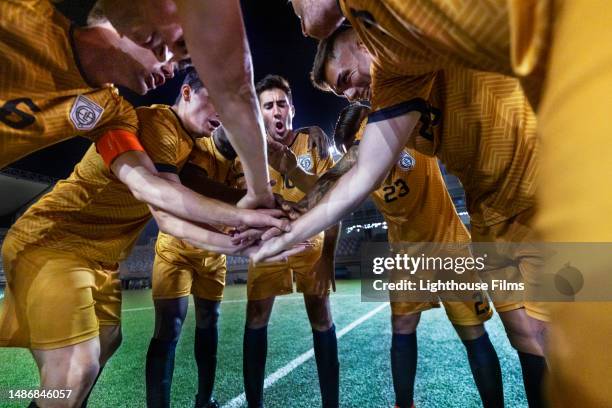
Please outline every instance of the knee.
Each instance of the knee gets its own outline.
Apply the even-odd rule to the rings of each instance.
[[[461,340],[473,340],[478,338],[484,335],[485,333],[484,325],[482,324],[478,325],[466,326],[453,325],[458,335]]]
[[[505,328],[509,340],[512,347],[518,351],[542,356],[543,352],[542,348],[538,342],[536,337],[529,327],[525,327],[525,325],[507,325]]]
[[[171,341],[177,341],[180,335],[184,318],[180,316],[163,316],[157,329],[154,337],[160,340]]]
[[[213,327],[217,325],[220,313],[219,310],[219,302],[210,302],[200,303],[196,307],[196,327],[205,329]]]
[[[415,314],[403,315],[392,315],[392,325],[393,333],[402,334],[411,334],[415,332],[417,328],[420,318],[420,314],[416,313]]]
[[[271,310],[270,309],[267,302],[261,301],[249,301],[247,304],[247,327],[253,329],[258,329],[263,327],[267,325],[269,320]]]

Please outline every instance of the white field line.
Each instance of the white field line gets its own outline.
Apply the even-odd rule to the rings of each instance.
[[[314,356],[314,351],[311,347],[311,349],[302,354],[267,377],[264,382],[264,389],[267,389],[275,383],[289,374]],[[388,303],[384,303],[367,313],[352,322],[337,333],[337,338],[339,339],[363,323],[368,320],[388,306]],[[224,404],[221,408],[238,408],[246,404],[246,395],[243,393]]]
[[[122,312],[132,312],[148,310],[152,310],[154,309],[155,308],[152,306],[147,307],[132,308],[122,309]],[[303,299],[303,296],[280,296],[275,299],[275,301],[285,301],[290,300]],[[336,295],[331,295],[330,299],[348,297],[360,297],[360,294],[334,294]],[[225,300],[221,301],[222,304],[233,303],[246,303],[248,299],[234,299],[232,300]],[[189,304],[190,307],[194,305],[191,301]],[[2,294],[0,298],[1,299]]]

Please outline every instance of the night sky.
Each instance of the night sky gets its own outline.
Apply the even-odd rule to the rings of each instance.
[[[272,0],[260,1],[246,0],[242,3],[253,60],[256,81],[268,74],[278,74],[287,78],[292,86],[294,104],[296,109],[294,127],[317,125],[323,128],[330,136],[339,110],[347,103],[341,99],[329,94],[325,94],[313,88],[308,77],[316,49],[316,42],[303,36],[301,32],[299,21],[294,15],[291,5],[285,0]],[[67,177],[90,144],[86,139],[78,138],[56,145],[31,155],[10,166],[59,178]],[[125,97],[136,105],[148,105],[154,103],[172,103],[177,95],[182,78],[179,76],[143,98],[128,91],[121,90]],[[80,11],[72,10],[77,16]],[[221,65],[225,62],[219,61]]]

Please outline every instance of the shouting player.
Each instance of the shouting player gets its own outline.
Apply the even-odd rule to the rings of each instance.
[[[298,291],[303,293],[307,313],[312,327],[314,347],[323,407],[337,407],[339,395],[339,368],[336,335],[329,302],[329,293],[333,276],[335,247],[339,229],[335,227],[312,237],[313,247],[296,256],[289,257],[287,261],[249,265],[247,288],[248,292],[247,315],[244,339],[244,376],[246,397],[249,407],[263,407],[264,376],[267,350],[267,327],[275,297],[293,292],[293,279],[295,278]],[[291,150],[297,158],[298,165],[282,174],[272,168],[270,170],[272,179],[277,180],[273,190],[288,201],[299,201],[309,187],[301,182],[311,175],[320,175],[334,164],[332,159],[322,160],[315,149],[309,149],[308,134],[294,131],[292,124],[295,112],[291,90],[287,81],[280,76],[268,75],[256,84],[256,88],[271,144],[282,145]]]

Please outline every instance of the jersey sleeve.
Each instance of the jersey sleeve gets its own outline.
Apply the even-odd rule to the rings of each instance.
[[[140,121],[140,129],[139,138],[145,150],[153,162],[158,171],[162,172],[178,174],[179,162],[178,156],[179,148],[179,133],[171,121],[166,118],[160,110],[150,109],[138,110]]]
[[[372,117],[379,120],[388,119],[402,115],[415,110],[419,111],[426,107],[436,77],[436,73],[432,73],[416,76],[395,74],[389,71],[386,71],[383,67],[375,65],[372,69],[372,111],[369,116],[369,122],[373,122]]]
[[[139,125],[139,121],[134,108],[130,103],[118,94],[118,90],[113,87],[109,87],[102,90],[98,90],[85,95],[78,96],[72,107],[70,114],[70,119],[78,132],[81,128],[86,127],[88,118],[97,121],[92,129],[83,133],[83,136],[95,142],[109,131],[120,130],[130,133],[137,134]],[[97,113],[100,115],[99,119],[95,117]]]

